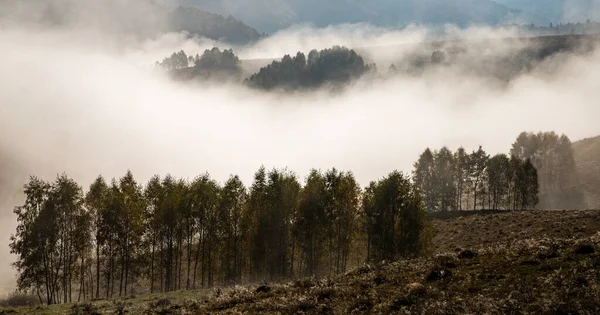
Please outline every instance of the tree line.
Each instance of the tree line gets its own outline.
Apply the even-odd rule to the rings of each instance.
[[[576,168],[572,144],[569,138],[565,134],[559,135],[554,132],[540,132],[536,133],[528,132],[523,132],[517,138],[511,147],[510,154],[522,159],[529,159],[538,171],[540,190],[540,200],[539,207],[546,209],[579,209],[585,207],[585,202],[584,197],[579,185],[579,180]]]
[[[422,153],[414,166],[413,177],[414,183],[421,193],[426,208],[430,211],[453,211],[457,210],[502,209],[510,210],[535,208],[539,201],[539,187],[537,170],[529,159],[521,159],[514,155],[498,154],[491,157],[480,146],[478,150],[468,153],[461,146],[454,154],[446,146],[437,151],[432,151],[428,148]]]
[[[414,165],[412,180],[421,193],[424,204],[429,211],[441,211],[487,209],[503,209],[507,210],[540,208],[545,209],[579,209],[585,207],[585,201],[579,183],[571,142],[567,136],[551,132],[522,132],[512,144],[509,154],[498,154],[491,157],[481,148],[470,153],[460,146],[455,153],[444,147],[437,151],[426,148]]]
[[[100,175],[85,193],[81,186],[63,173],[50,183],[33,176],[24,187],[25,203],[14,210],[18,223],[15,234],[11,236],[10,251],[17,255],[18,288],[38,295],[41,301],[50,304],[122,296],[147,292],[161,292],[263,281],[275,281],[293,277],[336,275],[362,262],[416,255],[426,247],[428,233],[425,209],[418,191],[406,175],[396,172],[371,183],[363,192],[351,172],[311,170],[303,186],[295,174],[287,170],[275,169],[268,171],[262,166],[255,174],[251,185],[248,189],[237,176],[232,176],[221,185],[206,173],[190,181],[169,176],[154,176],[144,185],[139,184],[129,170],[123,177],[108,182]]]
[[[177,70],[192,67],[204,70],[222,70],[239,71],[240,65],[239,59],[230,48],[222,51],[217,47],[214,48],[205,50],[202,55],[195,54],[195,56],[189,55],[189,56],[182,50],[178,52],[174,52],[171,56],[165,58],[160,62],[156,61],[155,65],[169,71]]]
[[[517,137],[508,155],[498,154],[491,157],[480,147],[468,154],[462,146],[454,152],[445,147],[434,151],[428,148],[417,159],[411,177],[396,171],[362,189],[352,173],[333,169],[325,171],[311,170],[302,184],[294,173],[285,169],[258,169],[249,188],[235,175],[221,185],[206,173],[191,180],[156,175],[142,186],[129,170],[123,177],[107,181],[100,175],[86,190],[64,173],[50,182],[32,176],[24,187],[25,203],[14,208],[18,225],[10,241],[11,252],[17,255],[18,288],[35,294],[47,304],[104,298],[148,292],[160,292],[311,276],[333,276],[362,263],[417,255],[425,250],[431,238],[431,231],[428,227],[427,212],[488,209],[531,209],[542,203],[544,207],[557,206],[560,196],[572,204],[579,202],[571,146],[568,137],[551,132],[524,133]]]
[[[353,50],[338,46],[334,46],[330,49],[325,49],[320,51],[312,50],[306,55],[300,51],[293,57],[286,55],[279,61],[274,61],[249,77],[243,82],[250,87],[265,90],[281,89],[292,90],[306,88],[314,88],[329,84],[341,84],[349,82],[376,68],[374,64],[366,64],[362,57]],[[183,51],[175,52],[169,57],[164,58],[161,62],[155,62],[156,66],[181,76],[192,78],[202,77],[207,78],[213,78],[217,75],[239,76],[241,72],[241,64],[239,59],[231,49],[221,51],[219,48],[215,47],[210,50],[206,50],[202,55],[189,56]]]
[[[325,84],[338,84],[350,82],[352,80],[360,77],[372,69],[375,69],[375,65],[366,64],[362,57],[353,50],[344,47],[334,46],[330,49],[325,49],[320,51],[312,50],[306,55],[300,51],[295,56],[285,55],[281,61],[274,61],[269,65],[260,69],[247,80],[247,84],[252,87],[267,90],[278,88],[291,89],[320,87]]]

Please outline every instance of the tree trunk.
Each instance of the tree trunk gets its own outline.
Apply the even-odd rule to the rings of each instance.
[[[150,276],[151,280],[150,289],[151,293],[154,293],[154,269],[155,251],[155,240],[153,235],[153,238],[151,248],[151,267]]]
[[[190,281],[191,263],[191,250],[193,231],[190,230],[192,229],[188,229],[187,244],[187,273],[186,290],[190,290]]]
[[[196,277],[198,264],[201,248],[201,236],[202,238],[201,234],[200,237],[198,240],[198,245],[194,261],[193,282],[192,288],[196,289]],[[202,231],[199,232],[202,233]]]
[[[100,291],[100,246],[97,240],[96,249],[96,298],[99,299]]]
[[[125,296],[127,296],[127,292],[129,275],[130,256],[129,250],[129,243],[126,247],[125,269],[125,275],[124,292]]]

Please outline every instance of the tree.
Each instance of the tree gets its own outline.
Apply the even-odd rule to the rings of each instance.
[[[240,62],[238,57],[234,54],[233,50],[227,49],[222,51],[217,47],[215,47],[210,50],[205,50],[201,56],[195,59],[194,63],[195,67],[199,69],[210,70],[221,70],[238,71],[240,67]]]
[[[455,170],[456,190],[457,194],[456,199],[457,204],[456,209],[459,210],[463,210],[462,205],[462,201],[464,193],[467,188],[466,186],[470,183],[469,175],[471,172],[471,165],[469,162],[469,156],[463,147],[459,147],[457,151],[455,152],[454,157],[455,165],[454,163]]]
[[[141,245],[142,237],[144,230],[145,202],[142,189],[135,180],[131,171],[127,171],[124,177],[120,178],[118,191],[114,190],[117,195],[120,210],[117,216],[119,228],[116,236],[120,239],[119,245],[121,265],[121,274],[119,288],[119,297],[123,293],[127,295],[128,286],[131,273],[138,271],[131,268],[135,266],[134,260]]]
[[[476,210],[478,205],[477,200],[478,195],[481,183],[484,176],[487,163],[489,157],[482,148],[480,145],[478,151],[473,151],[469,156],[470,169],[471,171],[469,175],[472,183],[473,183],[473,198],[474,202],[473,205],[473,209]]]
[[[196,234],[198,238],[194,261],[192,281],[192,288],[196,288],[196,283],[198,268],[200,268],[200,285],[203,287],[213,285],[213,265],[216,236],[217,231],[216,227],[217,211],[219,204],[220,193],[221,188],[207,173],[196,178],[190,185],[190,206],[195,219],[196,229]]]
[[[521,209],[532,209],[538,204],[539,200],[538,194],[539,188],[537,171],[529,159],[524,161],[520,161],[515,181],[516,181],[515,186],[517,187],[518,195],[518,200],[520,200],[520,205]]]
[[[254,182],[250,189],[248,209],[249,220],[252,227],[249,239],[249,245],[254,279],[279,279],[287,277],[291,270],[292,260],[290,247],[293,247],[292,238],[293,217],[297,206],[300,193],[300,186],[294,174],[288,171],[274,169],[267,173],[263,166],[255,173]]]
[[[549,209],[580,208],[584,206],[583,196],[578,187],[579,182],[575,168],[572,148],[569,138],[564,135],[560,136],[553,132],[541,132],[536,134],[524,132],[518,136],[511,149],[511,154],[521,160],[529,159],[538,172],[540,189],[540,200],[539,207]]]
[[[498,154],[488,160],[486,169],[488,182],[488,190],[490,195],[491,209],[499,209],[505,204],[509,187],[509,180],[510,162],[508,157],[504,154]]]
[[[243,222],[242,218],[244,214],[247,197],[246,189],[238,176],[231,176],[222,188],[219,209],[219,222],[221,226],[224,248],[220,264],[224,274],[224,284],[237,283],[241,281],[242,271],[242,250],[244,230]]]
[[[246,220],[251,228],[249,232],[248,245],[250,251],[251,271],[252,269],[251,279],[254,280],[264,278],[266,274],[266,262],[267,250],[265,245],[268,235],[267,231],[268,219],[266,211],[267,203],[267,192],[266,171],[263,165],[254,175],[254,180],[250,190],[248,205],[248,211]]]
[[[435,208],[439,211],[448,211],[456,209],[456,190],[457,192],[455,173],[455,162],[453,154],[447,147],[444,147],[434,154],[434,171],[433,171],[435,178],[432,184],[435,188],[437,198]]]
[[[92,183],[88,192],[85,197],[85,205],[89,212],[91,217],[91,224],[95,253],[95,258],[96,268],[95,272],[96,276],[96,283],[95,298],[99,300],[100,294],[100,272],[101,266],[100,251],[102,246],[104,246],[104,239],[101,233],[101,214],[106,211],[107,201],[108,187],[103,177],[99,175],[96,180]]]
[[[325,180],[323,174],[313,168],[306,179],[306,182],[300,196],[295,220],[294,231],[294,238],[298,240],[298,244],[301,250],[302,257],[300,270],[304,276],[315,276],[319,274],[320,263],[323,249],[322,244],[325,243],[326,234],[325,224],[326,220],[325,215]]]
[[[156,62],[156,65],[166,70],[170,71],[189,67],[189,61],[188,57],[182,49],[181,51],[173,53],[170,57],[164,58],[162,62]]]
[[[419,191],[425,206],[428,211],[435,211],[437,208],[436,203],[438,198],[435,184],[436,178],[433,152],[428,147],[420,156],[416,163],[414,164],[413,179],[415,186]]]
[[[160,177],[155,174],[150,180],[146,186],[144,192],[144,197],[146,201],[145,234],[145,241],[150,247],[150,255],[148,259],[150,262],[150,269],[148,270],[150,281],[150,293],[154,293],[155,274],[156,254],[158,245],[163,234],[162,217],[162,211],[163,189]],[[161,292],[162,290],[162,269],[160,273],[161,285]]]
[[[293,214],[295,213],[300,192],[300,186],[294,173],[284,170],[273,169],[267,175],[266,200],[266,216],[261,218],[266,221],[261,224],[266,228],[268,236],[265,241],[265,245],[267,252],[266,259],[268,274],[271,279],[280,279],[288,277],[291,269],[291,263],[290,248],[292,244],[291,231]]]
[[[252,87],[267,90],[271,90],[279,88],[288,89],[313,88],[322,86],[325,84],[341,84],[346,83],[361,76],[371,70],[372,66],[365,64],[363,58],[354,51],[344,47],[336,46],[331,48],[319,51],[313,50],[308,54],[308,58],[299,51],[294,58],[289,55],[285,55],[281,61],[275,61],[261,69],[247,80],[247,84]]]
[[[418,254],[424,249],[427,242],[426,234],[426,211],[423,205],[418,191],[404,175],[398,172],[393,172],[378,182],[372,182],[365,192],[363,206],[367,219],[368,243],[368,259],[374,261],[386,259],[395,259],[402,256],[413,256]]]
[[[86,255],[90,237],[90,233],[87,213],[83,207],[83,193],[81,187],[72,179],[63,174],[58,176],[52,184],[47,183],[35,177],[31,177],[29,183],[24,186],[26,201],[24,205],[15,208],[18,224],[16,234],[11,236],[10,250],[19,257],[15,265],[19,273],[18,286],[21,290],[31,290],[36,292],[41,299],[41,291],[45,291],[47,304],[72,302],[72,284],[78,273],[77,263]],[[83,273],[79,272],[80,281],[83,281]],[[84,287],[79,287],[82,292]],[[85,267],[83,261],[81,267]]]
[[[50,184],[36,177],[32,176],[24,187],[25,201],[24,205],[15,207],[14,212],[17,216],[17,223],[16,233],[10,237],[10,252],[17,255],[17,260],[14,264],[19,274],[17,285],[20,290],[34,290],[39,294],[41,290],[45,291],[47,304],[52,304],[56,301],[55,297],[58,292],[56,292],[54,267],[58,259],[55,246],[56,232],[51,220],[42,220],[47,218],[54,219],[47,214],[47,203],[51,188]]]

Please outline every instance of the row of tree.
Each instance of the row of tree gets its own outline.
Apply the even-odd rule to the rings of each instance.
[[[238,58],[231,49],[221,51],[219,48],[215,47],[214,48],[205,50],[201,56],[197,54],[194,56],[190,55],[188,56],[183,50],[174,53],[169,57],[164,58],[161,62],[156,61],[155,65],[164,69],[170,71],[192,67],[204,70],[218,70],[239,71],[240,67],[240,62]]]
[[[527,209],[536,207],[543,209],[577,209],[585,207],[585,201],[579,183],[571,141],[566,135],[559,135],[554,132],[522,132],[511,146],[510,155],[500,154],[491,157],[481,148],[468,154],[462,147],[453,153],[445,147],[437,151],[425,150],[414,165],[413,178],[414,183],[421,192],[426,207],[431,211],[463,210],[468,209]]]
[[[279,61],[274,61],[244,81],[250,87],[266,90],[279,89],[294,89],[319,87],[326,84],[337,84],[346,83],[361,76],[371,70],[375,69],[375,65],[365,64],[363,58],[354,51],[344,47],[336,46],[332,48],[319,51],[313,49],[307,56],[299,51],[294,58],[287,54]],[[160,62],[156,62],[156,66],[169,71],[180,74],[182,69],[190,70],[190,73],[186,73],[189,78],[205,77],[210,78],[226,73],[230,76],[239,75],[241,71],[239,59],[231,49],[222,51],[216,47],[210,50],[206,50],[202,55],[189,56],[183,51],[174,53]]]
[[[51,183],[34,177],[23,187],[26,198],[24,205],[15,208],[18,224],[16,232],[11,238],[10,250],[17,255],[18,287],[33,292],[48,304],[121,296],[146,292],[158,292],[307,276],[333,275],[344,272],[351,266],[369,260],[391,259],[418,254],[426,243],[426,214],[418,192],[407,176],[396,172],[368,186],[363,193],[351,172],[312,170],[302,186],[294,174],[285,170],[266,171],[263,166],[256,172],[252,185],[247,189],[237,176],[233,176],[221,186],[206,173],[190,182],[168,176],[161,178],[154,175],[144,187],[138,183],[130,172],[121,178],[108,183],[99,176],[84,195],[82,187],[66,175],[60,175]]]
[[[524,132],[517,137],[511,148],[510,154],[520,159],[529,159],[538,171],[540,188],[540,200],[539,207],[545,209],[579,209],[585,207],[585,202],[583,194],[580,188],[578,175],[576,169],[575,161],[571,140],[565,135],[559,135],[554,132],[540,132],[536,133]]]
[[[509,158],[506,154],[497,154],[491,158],[481,147],[469,154],[461,147],[454,153],[444,147],[438,151],[433,152],[428,148],[420,156],[414,166],[413,179],[423,198],[426,208],[430,211],[445,211],[474,209],[530,209],[535,207],[539,201],[538,193],[539,187],[537,170],[529,159],[523,160],[513,155]]]

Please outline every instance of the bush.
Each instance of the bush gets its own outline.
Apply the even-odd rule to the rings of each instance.
[[[4,299],[0,300],[0,306],[5,307],[13,307],[32,306],[36,306],[40,304],[40,300],[36,295],[20,292],[14,292],[10,294]]]
[[[581,254],[583,255],[588,254],[592,254],[596,251],[595,250],[592,244],[583,243],[585,244],[580,244],[576,247],[575,252],[577,254]]]
[[[99,312],[97,307],[93,304],[89,302],[85,303],[81,303],[83,304],[77,303],[73,304],[73,305],[70,310],[70,315],[101,315],[101,313]]]
[[[164,314],[162,315],[170,314],[174,314],[178,313],[180,306],[172,303],[170,302],[172,301],[167,298],[162,298],[155,302],[149,304],[149,308],[145,314]]]

